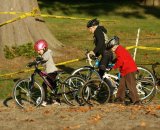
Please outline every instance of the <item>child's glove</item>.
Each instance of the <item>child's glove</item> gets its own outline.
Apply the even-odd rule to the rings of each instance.
[[[44,59],[41,57],[36,57],[36,61],[42,61]]]
[[[31,68],[33,66],[37,64],[37,62],[35,61],[31,62],[30,61],[27,65],[27,67]]]

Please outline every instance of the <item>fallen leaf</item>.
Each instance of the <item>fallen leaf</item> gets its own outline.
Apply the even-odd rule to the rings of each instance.
[[[63,129],[66,130],[72,129],[76,129],[80,128],[80,125],[77,125],[73,126],[69,126]]]
[[[146,126],[146,122],[142,121],[140,124],[140,126],[145,127]]]
[[[156,109],[159,110],[160,110],[160,105],[157,105]]]
[[[89,120],[91,123],[95,123],[99,121],[102,117],[98,114],[96,115],[91,117]]]

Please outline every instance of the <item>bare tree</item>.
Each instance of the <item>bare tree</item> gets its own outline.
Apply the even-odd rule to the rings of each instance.
[[[45,39],[49,44],[50,48],[55,49],[61,46],[62,45],[52,34],[41,17],[37,21],[37,18],[33,17],[27,17],[27,18],[20,20],[7,24],[4,25],[0,27],[0,52],[2,55],[3,49],[3,48],[5,45],[10,46],[23,45],[21,44],[32,42],[33,44],[36,40],[41,39]],[[33,8],[37,7],[38,9],[38,5],[37,0],[0,0],[0,12],[30,12]],[[6,21],[14,18],[19,16],[20,14],[13,15],[7,14],[8,15],[1,14],[0,17],[0,24]],[[40,13],[40,12],[41,11],[37,12]]]

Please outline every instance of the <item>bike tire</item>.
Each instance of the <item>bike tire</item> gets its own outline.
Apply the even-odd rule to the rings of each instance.
[[[79,68],[73,71],[71,75],[78,75],[82,77],[82,78],[86,80],[95,79],[101,79],[99,73],[92,67],[88,66],[84,66],[84,67]]]
[[[145,79],[149,80],[153,82],[153,84],[156,84],[156,82],[154,74],[147,68],[142,66],[138,66],[137,69],[138,67],[138,72],[136,74],[136,79],[138,80]]]
[[[43,101],[45,96],[43,88],[36,82],[34,82],[34,86],[31,86],[30,84],[31,82],[29,78],[25,79],[22,79],[16,82],[15,86],[14,84],[13,93],[13,99],[15,100],[16,104],[22,108],[25,108],[36,107],[40,106]]]
[[[81,96],[85,103],[89,104],[87,105],[93,106],[107,103],[109,101],[110,95],[110,89],[108,85],[103,80],[97,79],[92,79],[88,81],[84,84],[84,85],[81,90]]]
[[[140,79],[142,80],[138,80],[137,83],[136,87],[138,92],[139,97],[142,103],[143,104],[147,104],[151,102],[155,96],[157,91],[156,92],[156,87],[154,83],[150,80],[144,79]]]
[[[82,105],[84,105],[84,103],[81,97],[80,90],[84,84],[85,82],[85,80],[81,77],[76,75],[72,75],[70,76],[64,81],[63,86],[63,96],[66,103],[73,106]]]

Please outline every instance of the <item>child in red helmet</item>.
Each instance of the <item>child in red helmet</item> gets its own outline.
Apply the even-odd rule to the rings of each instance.
[[[53,55],[53,54],[52,50],[48,49],[48,44],[45,40],[41,39],[42,40],[38,40],[34,45],[35,52],[36,51],[43,59],[44,61],[45,59],[46,63],[42,64],[44,66],[45,70],[48,74],[48,75],[50,78],[47,77],[48,82],[49,81],[53,88],[50,89],[54,90],[56,87],[56,82],[54,82],[54,80],[57,74],[56,72],[58,69],[56,67],[52,57]],[[42,106],[46,106],[47,104],[47,86],[44,82],[43,85],[42,85],[44,89],[45,93],[45,101],[43,101]],[[54,101],[55,104],[58,104],[58,102]]]
[[[116,36],[114,36],[107,44],[107,49],[111,49],[115,54],[116,56],[116,60],[115,64],[112,68],[112,69],[116,69],[119,68],[121,76],[120,82],[119,84],[118,91],[116,97],[115,102],[122,103],[124,103],[125,96],[125,92],[126,88],[128,88],[130,93],[131,98],[134,105],[138,105],[141,104],[140,99],[139,101],[139,96],[137,91],[136,86],[135,72],[137,71],[137,67],[135,62],[130,54],[125,48],[120,45],[119,44],[119,38]]]

